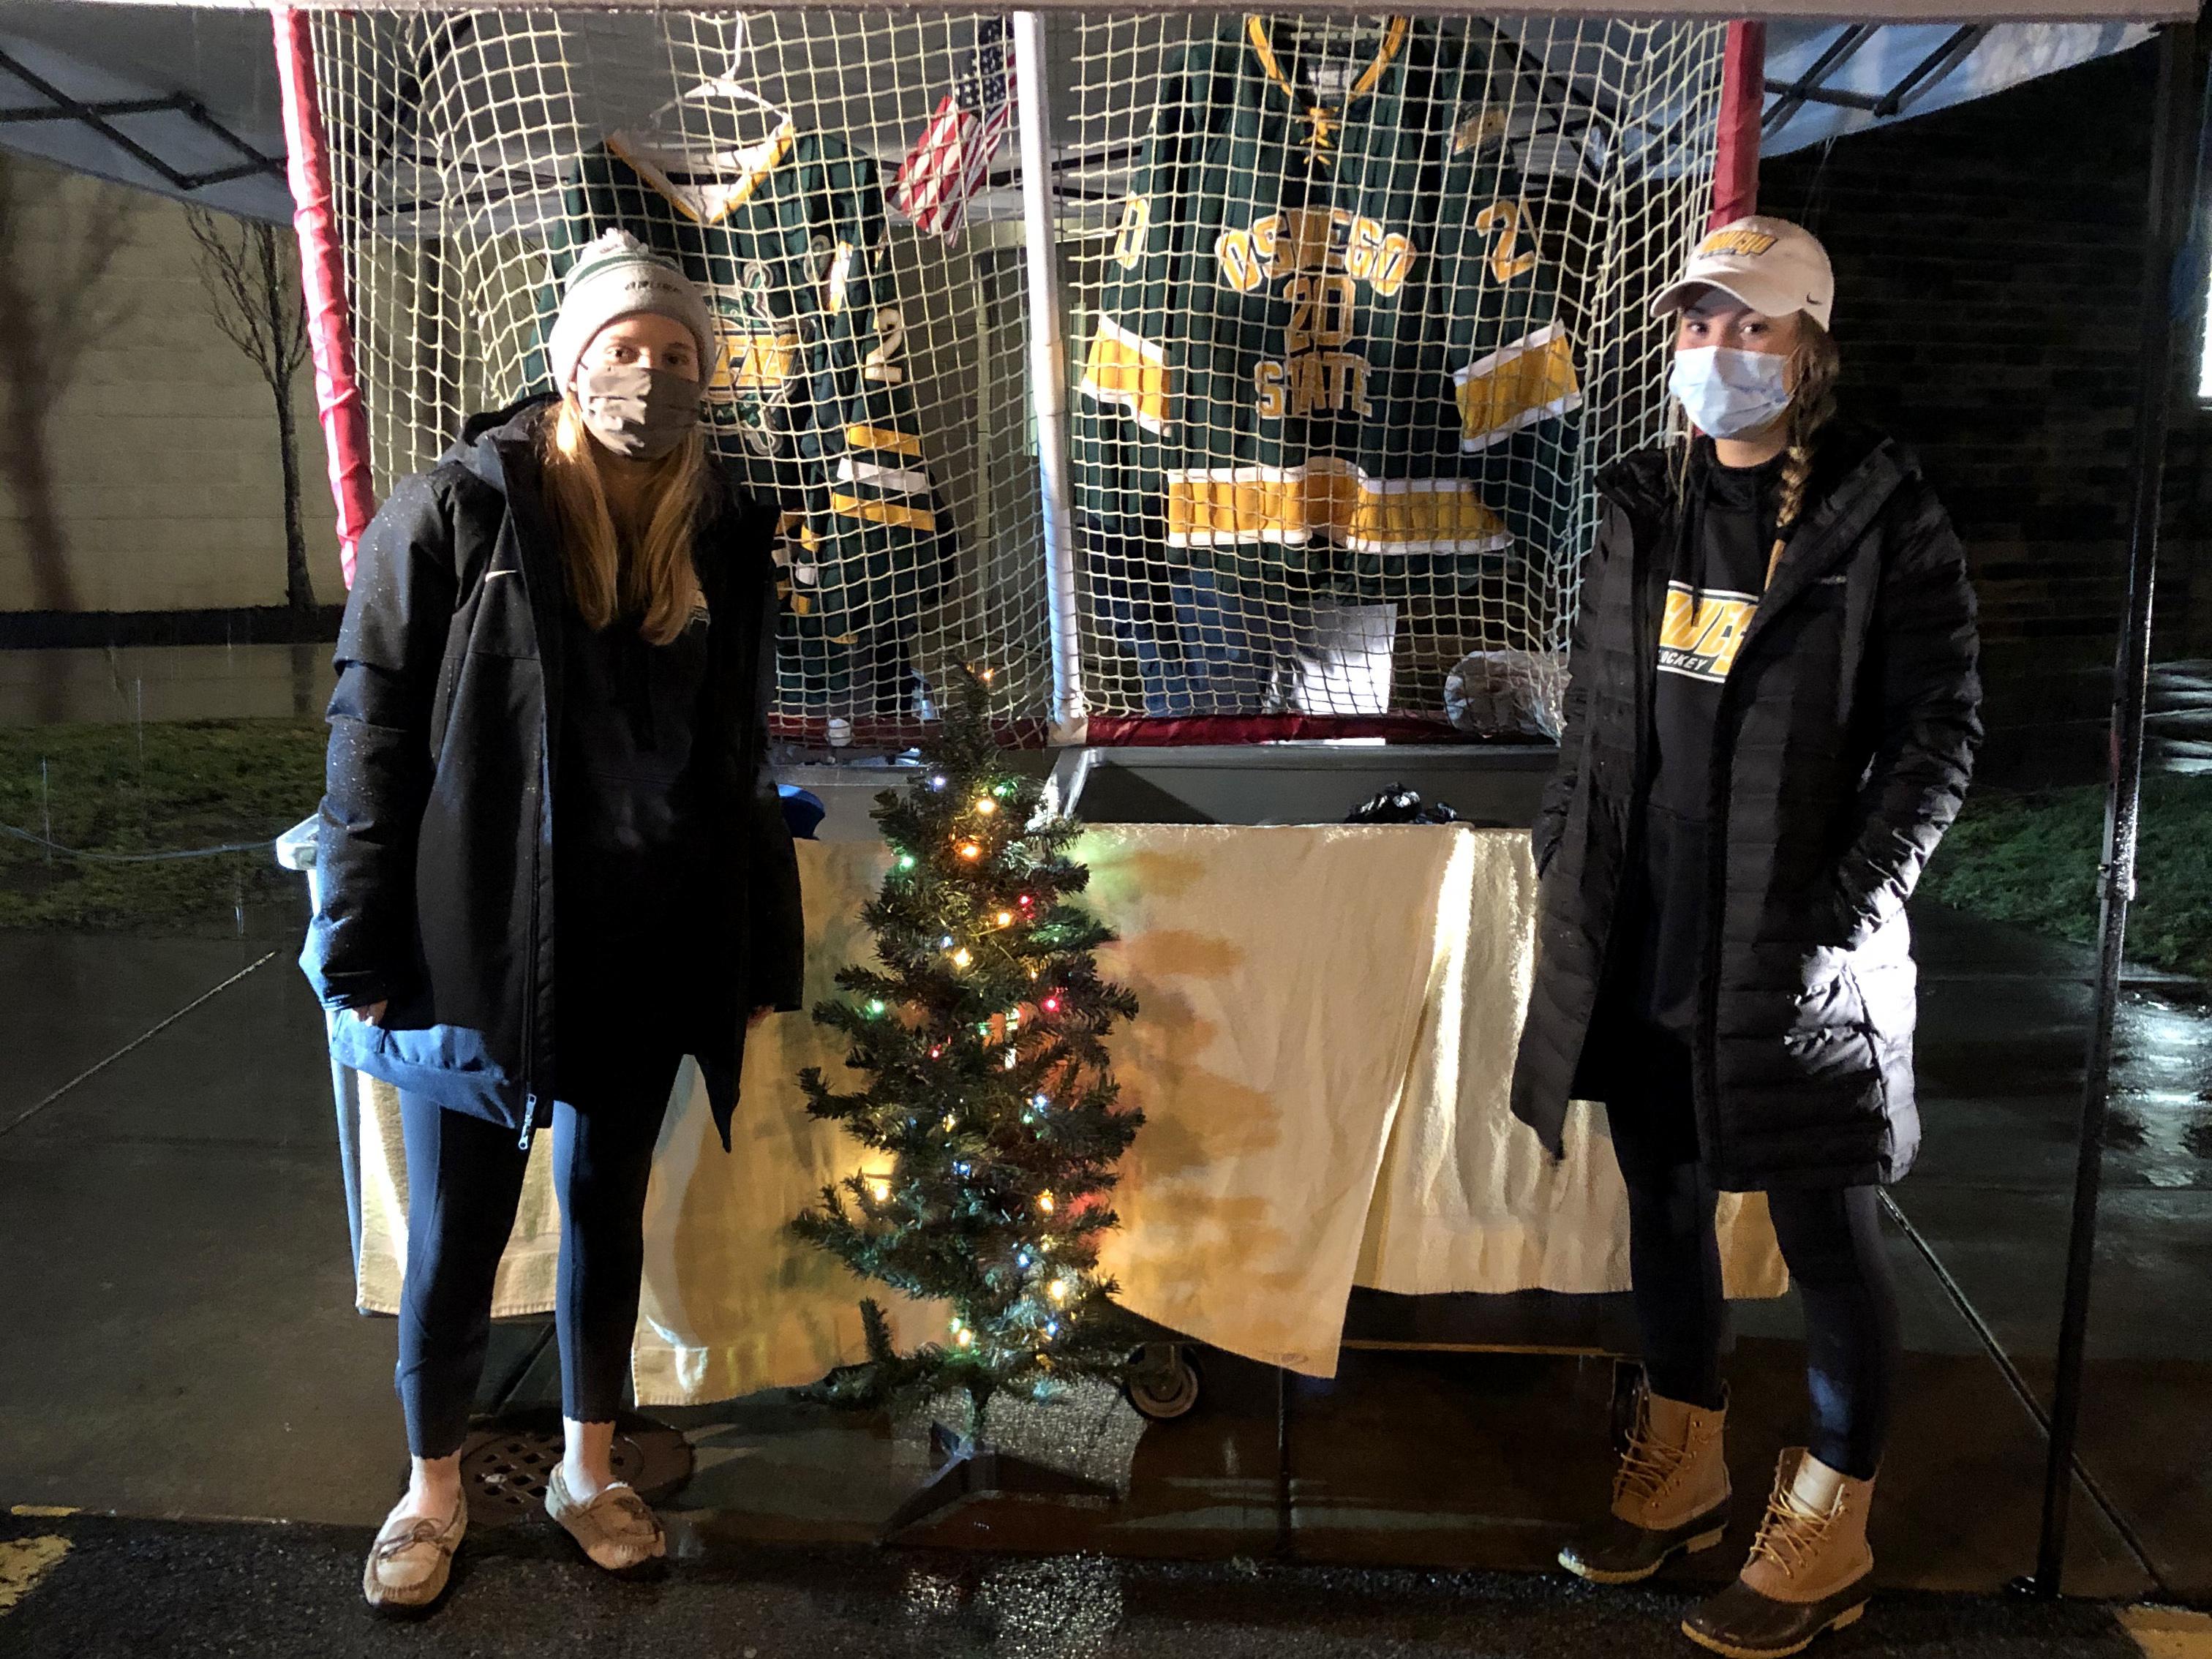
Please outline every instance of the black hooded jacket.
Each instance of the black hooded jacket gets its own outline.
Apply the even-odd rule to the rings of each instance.
[[[525,1140],[546,1119],[556,1068],[553,802],[559,789],[566,579],[544,504],[535,434],[549,397],[474,418],[434,468],[401,482],[367,530],[342,629],[317,860],[320,899],[301,963],[326,1008],[389,1003],[382,1022],[336,1021],[332,1052],[342,1063],[517,1131]],[[694,562],[708,611],[708,662],[698,751],[715,757],[705,780],[715,878],[697,911],[702,939],[737,945],[696,952],[718,981],[702,988],[687,1047],[698,1059],[726,1146],[750,1010],[800,1006],[803,948],[796,860],[766,764],[766,715],[772,694],[775,511],[718,476],[695,535]]]
[[[1822,435],[1804,511],[1723,686],[1713,739],[1707,866],[1710,924],[1692,1043],[1699,1149],[1723,1189],[1890,1181],[1909,1169],[1919,1140],[1911,1052],[1917,991],[1904,902],[1962,799],[1980,732],[1975,605],[1960,543],[1917,465],[1902,448],[1871,431],[1838,424]],[[1655,448],[1625,458],[1598,478],[1603,519],[1585,568],[1571,648],[1561,754],[1532,836],[1540,881],[1534,986],[1513,1077],[1513,1109],[1558,1154],[1570,1098],[1603,1098],[1622,999],[1608,994],[1626,884],[1634,868],[1652,763],[1650,727],[1661,615],[1680,514],[1671,456]]]

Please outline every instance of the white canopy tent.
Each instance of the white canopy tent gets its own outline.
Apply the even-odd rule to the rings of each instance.
[[[289,222],[293,204],[283,175],[284,142],[277,78],[265,12],[237,7],[91,3],[85,0],[12,0],[0,13],[0,146],[77,171],[249,217]],[[2142,10],[2096,21],[1869,22],[1845,26],[1788,16],[1784,7],[1769,27],[1761,151],[1781,155],[1839,135],[1932,112],[2142,43],[2151,33]],[[589,59],[597,70],[583,124],[609,131],[623,128],[665,97],[666,65],[658,48],[623,56],[625,20],[619,13],[573,10],[567,27],[593,37]],[[916,83],[889,99],[878,82],[869,106],[911,115],[903,127],[888,123],[867,140],[879,159],[895,165],[943,88]],[[1065,84],[1054,88],[1054,138],[1068,144],[1089,124]],[[980,216],[1016,219],[1021,212],[1018,191],[1001,188],[977,204]],[[1594,79],[1587,64],[1546,62],[1541,67],[1568,90]],[[2074,1],[2067,5],[2005,7],[2005,16],[2092,14],[2100,9]],[[805,82],[817,100],[840,91],[816,64],[782,76]],[[1671,4],[1668,12],[1722,14],[1719,5]],[[764,63],[756,71],[772,84],[782,66]],[[1883,8],[1893,15],[1927,14],[1902,6]],[[1951,5],[1944,15],[1955,18],[1977,9]],[[1070,74],[1065,58],[1054,59],[1058,76]]]

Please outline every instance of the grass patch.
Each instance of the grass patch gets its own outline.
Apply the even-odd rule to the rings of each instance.
[[[1976,790],[1925,872],[1921,890],[1939,900],[1978,915],[2025,925],[2077,943],[2094,944],[2099,923],[2099,881],[2106,790],[2099,785],[2021,794]],[[2212,979],[2212,777],[2157,776],[2144,781],[2137,860],[2137,895],[2129,911],[2128,955],[2135,962]]]
[[[269,841],[313,811],[321,794],[325,729],[319,724],[283,719],[153,722],[142,728],[131,724],[0,728],[0,823],[40,836],[51,812],[52,839],[68,848],[113,854],[138,854]],[[0,927],[56,930],[200,931],[232,926],[235,908],[295,896],[301,877],[276,867],[270,846],[214,857],[118,865],[70,859],[11,836],[0,836]]]

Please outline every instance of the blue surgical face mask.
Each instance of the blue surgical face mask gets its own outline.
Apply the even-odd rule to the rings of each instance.
[[[1677,351],[1669,379],[1669,390],[1681,402],[1691,421],[1703,432],[1716,438],[1735,438],[1768,427],[1789,405],[1791,395],[1786,383],[1786,356],[1708,346]]]

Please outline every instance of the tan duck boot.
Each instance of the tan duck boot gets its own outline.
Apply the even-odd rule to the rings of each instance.
[[[1652,1394],[1646,1388],[1639,1401],[1637,1423],[1614,1480],[1610,1515],[1561,1548],[1559,1565],[1592,1583],[1630,1583],[1650,1577],[1673,1555],[1710,1548],[1721,1543],[1728,1523],[1731,1486],[1723,1449],[1726,1409],[1707,1410]]]
[[[1702,1604],[1682,1624],[1683,1633],[1702,1646],[1733,1659],[1779,1659],[1801,1652],[1822,1633],[1853,1624],[1861,1617],[1871,1593],[1873,1559],[1865,1534],[1873,1481],[1851,1480],[1814,1460],[1801,1448],[1783,1452],[1776,1485],[1748,1561],[1738,1581]],[[1807,1501],[1799,1471],[1810,1465],[1808,1486],[1832,1487],[1833,1496],[1822,1508]]]

